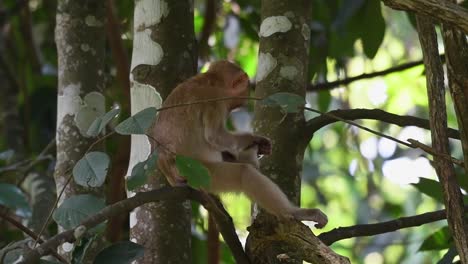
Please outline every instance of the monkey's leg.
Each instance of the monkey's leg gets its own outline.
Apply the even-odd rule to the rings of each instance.
[[[171,186],[182,186],[187,184],[187,180],[184,177],[180,175],[177,169],[175,162],[175,156],[172,154],[162,151],[158,154],[158,158],[157,163],[159,168],[165,176]]]
[[[279,187],[264,175],[257,170],[250,164],[240,163],[218,162],[204,162],[204,164],[209,170],[212,176],[211,188],[213,192],[243,192],[252,200],[256,202],[263,208],[274,215],[290,217],[291,216],[298,220],[308,220],[316,222],[319,229],[325,226],[328,220],[326,215],[318,209],[305,209],[299,208],[293,205]]]

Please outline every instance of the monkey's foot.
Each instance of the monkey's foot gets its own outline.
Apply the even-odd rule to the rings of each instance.
[[[296,211],[293,215],[295,219],[302,221],[312,221],[317,222],[316,227],[318,228],[322,228],[327,224],[328,220],[328,218],[321,210],[317,209],[308,209],[300,208],[300,209]]]

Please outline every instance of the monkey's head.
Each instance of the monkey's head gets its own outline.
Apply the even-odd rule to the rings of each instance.
[[[249,77],[240,67],[233,63],[226,60],[222,60],[213,63],[209,66],[208,72],[214,73],[223,81],[224,87],[220,87],[224,96],[229,97],[244,97],[249,95]],[[240,99],[236,99],[230,100],[230,110],[241,106],[246,103],[246,99]]]

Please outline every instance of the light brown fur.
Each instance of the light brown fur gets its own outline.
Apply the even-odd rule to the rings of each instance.
[[[172,108],[160,112],[151,134],[161,145],[158,149],[158,165],[172,186],[185,184],[185,179],[179,174],[175,164],[175,154],[184,155],[198,160],[207,167],[212,177],[210,191],[215,193],[224,192],[242,192],[269,212],[278,216],[293,217],[299,220],[310,220],[318,222],[318,227],[323,227],[327,222],[327,217],[318,209],[302,209],[295,206],[289,201],[280,188],[264,175],[258,171],[258,164],[257,155],[264,154],[268,155],[271,151],[271,143],[267,138],[248,133],[232,133],[226,130],[225,123],[230,111],[244,104],[246,99],[234,99]],[[163,107],[174,105],[218,98],[248,96],[248,77],[243,70],[234,64],[227,61],[219,61],[212,64],[206,73],[196,75],[177,86],[163,103]],[[227,162],[223,160],[223,153],[229,153],[234,162]]]

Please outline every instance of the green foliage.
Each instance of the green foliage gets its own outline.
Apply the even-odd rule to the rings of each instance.
[[[422,244],[419,249],[421,251],[436,250],[440,250],[449,248],[452,244],[453,243],[453,239],[450,233],[448,226],[445,226],[427,237]]]
[[[82,195],[76,195],[69,198],[63,201],[61,205],[57,208],[53,215],[53,219],[61,226],[66,229],[70,229],[76,227],[86,218],[95,214],[105,207],[105,203],[103,199],[94,196],[89,194],[84,194]]]
[[[89,152],[82,158],[77,162],[73,169],[73,176],[76,183],[82,186],[87,187],[97,187],[101,186],[104,182],[106,177],[109,166],[110,160],[107,154],[103,152]]]
[[[23,193],[19,188],[12,184],[0,183],[0,204],[12,209],[15,209],[17,214],[24,217],[28,217],[32,214],[26,198]]]
[[[127,179],[127,189],[131,191],[135,190],[138,187],[146,183],[148,176],[149,176],[155,171],[156,167],[157,155],[157,151],[155,150],[146,160],[138,163],[133,167],[131,174]]]
[[[107,247],[100,252],[96,257],[94,261],[95,264],[129,264],[144,255],[144,247],[138,244],[128,241],[122,241],[124,242],[119,242]]]
[[[412,185],[417,188],[420,192],[425,194],[433,198],[438,201],[438,202],[443,203],[443,197],[442,188],[439,182],[430,179],[424,178],[420,178],[419,183],[413,184]]]
[[[176,155],[176,166],[180,174],[187,179],[189,185],[195,188],[209,188],[211,182],[211,178],[208,169],[202,164],[198,161],[189,157],[184,156],[180,155]]]
[[[115,127],[115,131],[121,135],[140,134],[146,134],[147,131],[152,124],[154,119],[156,116],[157,111],[155,107],[150,107],[145,109],[126,119]]]
[[[290,93],[280,92],[281,93],[276,93],[269,96],[260,101],[261,104],[268,106],[277,106],[281,107],[281,111],[286,114],[287,113],[295,113],[299,112],[300,108],[304,106],[306,102],[305,102],[304,98],[298,95]]]
[[[92,137],[96,137],[98,135],[102,132],[103,132],[107,124],[120,113],[120,108],[116,108],[111,110],[103,115],[95,119],[89,128],[87,132],[88,135]]]

